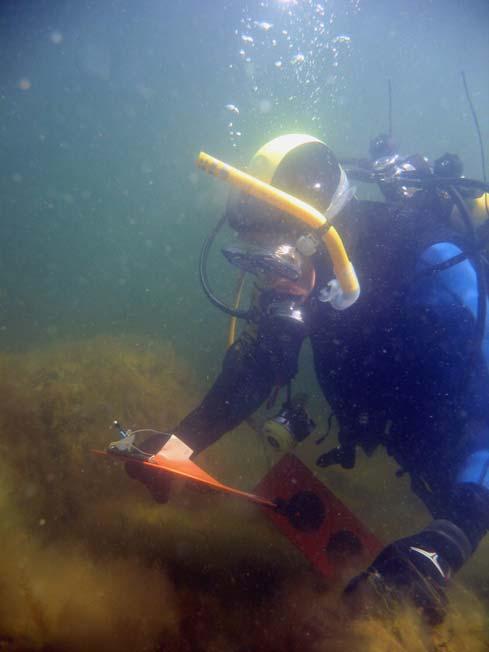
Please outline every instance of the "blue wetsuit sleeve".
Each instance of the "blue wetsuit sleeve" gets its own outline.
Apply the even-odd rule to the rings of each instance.
[[[475,547],[489,527],[489,335],[486,323],[482,341],[476,342],[476,328],[478,305],[478,284],[473,264],[467,259],[441,271],[432,272],[428,271],[462,252],[454,243],[442,242],[431,246],[424,251],[418,263],[416,279],[409,294],[407,311],[415,320],[416,339],[431,362],[431,367],[425,367],[436,379],[439,394],[433,399],[447,408],[437,413],[440,417],[451,412],[463,428],[453,436],[446,432],[446,445],[453,450],[443,451],[440,458],[447,467],[438,470],[439,477],[444,474],[448,482],[441,482],[447,495],[443,497],[444,511],[439,516],[450,519],[462,528]]]

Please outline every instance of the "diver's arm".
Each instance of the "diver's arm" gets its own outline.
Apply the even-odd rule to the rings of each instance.
[[[197,453],[208,447],[225,433],[236,427],[260,407],[267,398],[275,385],[283,386],[297,374],[298,356],[304,336],[302,330],[284,320],[268,319],[263,319],[255,336],[246,332],[230,347],[225,356],[221,372],[200,405],[179,423],[174,432]]]
[[[251,415],[268,397],[274,385],[283,385],[293,378],[297,372],[298,356],[304,336],[304,330],[285,320],[273,318],[270,314],[265,314],[256,334],[246,331],[227,351],[220,374],[200,405],[181,421],[171,432],[152,435],[139,446],[142,451],[155,454],[169,441],[171,434],[175,434],[189,446],[196,455]],[[156,501],[163,503],[168,500],[171,482],[157,470],[147,468],[136,462],[126,462],[126,471],[134,479],[143,483]]]
[[[252,338],[245,334],[234,343],[226,352],[221,371],[213,385],[200,404],[180,422],[173,432],[197,453],[206,448],[228,431],[232,430],[257,409],[265,401],[271,390],[273,383],[273,370],[266,352]]]

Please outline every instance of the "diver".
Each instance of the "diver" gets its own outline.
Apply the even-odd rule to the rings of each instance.
[[[412,600],[432,624],[442,621],[446,608],[445,589],[451,577],[468,561],[489,528],[489,335],[485,318],[487,296],[481,259],[471,229],[459,229],[453,216],[464,222],[468,209],[452,176],[455,166],[451,164],[446,184],[422,156],[406,171],[399,171],[399,157],[392,147],[384,152],[378,143],[372,145],[370,169],[384,194],[385,201],[357,200],[350,176],[327,145],[313,136],[289,133],[266,144],[254,155],[249,168],[254,177],[308,204],[327,218],[319,229],[239,189],[232,190],[222,220],[236,233],[236,239],[222,250],[228,262],[254,278],[253,300],[248,311],[227,306],[213,296],[204,273],[204,287],[214,302],[231,315],[244,318],[246,326],[226,352],[221,371],[203,401],[172,430],[196,455],[248,418],[280,388],[288,388],[298,370],[298,358],[304,339],[310,338],[318,383],[339,425],[339,446],[318,458],[320,468],[335,463],[352,469],[357,447],[369,454],[382,445],[410,477],[412,490],[424,503],[434,519],[422,530],[388,545],[366,570],[348,583],[344,595],[353,602],[366,591],[380,592],[398,600]],[[128,473],[146,484],[156,499],[165,502],[169,491],[159,474],[128,463]],[[334,240],[333,224],[352,260],[341,269],[323,244],[327,236]],[[301,402],[295,406],[290,396],[284,408],[298,411],[303,440],[312,429]],[[156,453],[169,436],[147,438],[141,448]]]

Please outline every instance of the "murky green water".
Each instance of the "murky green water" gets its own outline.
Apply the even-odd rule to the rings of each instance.
[[[342,649],[487,650],[487,607],[460,598],[456,613],[436,643],[407,616],[398,639],[379,623],[349,637],[332,624],[334,607],[302,562],[257,516],[247,512],[242,540],[228,533],[243,523],[241,510],[203,498],[179,498],[164,514],[120,473],[88,458],[91,445],[102,447],[111,434],[105,427],[116,416],[161,427],[179,418],[196,402],[218,370],[225,345],[227,320],[207,303],[198,283],[198,260],[201,243],[222,212],[227,190],[195,168],[194,161],[200,149],[241,167],[266,140],[286,132],[305,131],[324,139],[340,157],[365,156],[371,138],[388,127],[388,79],[392,85],[393,131],[404,154],[419,152],[433,159],[448,151],[461,155],[467,176],[481,178],[480,148],[460,78],[465,71],[487,149],[489,138],[489,6],[486,1],[269,0],[260,1],[85,1],[3,2],[0,8],[0,158],[0,359],[2,376],[0,504],[4,506],[5,557],[18,565],[5,564],[0,600],[0,640],[6,649],[100,650],[337,650]],[[217,446],[212,465],[229,481],[252,487],[264,463],[260,444],[249,430]],[[222,273],[224,261],[217,250],[209,268],[217,290],[225,295],[233,285]],[[483,593],[485,560],[479,554],[466,583]],[[360,474],[354,493],[375,485],[375,472]],[[310,388],[313,373],[306,353],[300,382]],[[313,409],[321,420],[322,402],[314,388]]]

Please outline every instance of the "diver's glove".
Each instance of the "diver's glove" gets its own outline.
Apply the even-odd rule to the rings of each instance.
[[[143,465],[139,462],[129,461],[125,463],[125,469],[127,473],[131,478],[139,481],[144,484],[156,502],[163,504],[168,502],[171,488],[171,480],[169,475]],[[142,452],[153,454],[157,453],[166,443],[171,437],[170,433],[158,433],[150,436],[138,447]]]
[[[472,546],[462,530],[448,520],[435,520],[426,528],[413,536],[398,540],[385,548],[368,569],[350,581],[344,592],[344,597],[348,606],[356,612],[369,610],[373,603],[388,606],[410,600],[420,611],[429,624],[434,625],[444,621],[447,605],[445,589],[450,578],[463,564],[472,553]]]

